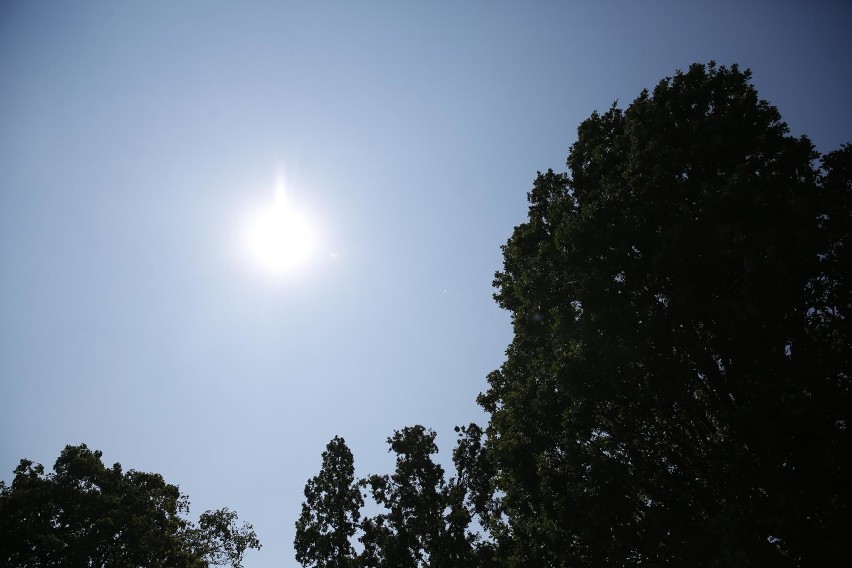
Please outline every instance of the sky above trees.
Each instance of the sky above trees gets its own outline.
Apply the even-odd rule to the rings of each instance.
[[[538,170],[562,170],[579,122],[618,99],[625,104],[675,70],[709,60],[751,68],[759,95],[778,107],[793,135],[808,134],[823,153],[852,139],[847,101],[852,99],[852,11],[842,2],[730,5],[663,2],[577,6],[501,3],[402,5],[396,3],[297,5],[281,2],[150,2],[129,4],[12,2],[0,7],[0,432],[0,477],[9,481],[20,457],[49,464],[65,445],[85,443],[104,452],[104,461],[161,474],[192,497],[195,512],[227,503],[253,524],[265,548],[245,559],[247,567],[296,566],[291,545],[305,480],[317,473],[326,442],[339,433],[352,448],[358,477],[393,470],[385,439],[396,429],[417,423],[436,429],[441,461],[449,464],[454,425],[486,420],[474,401],[512,338],[509,318],[492,300],[491,280],[501,265],[500,247],[527,214],[526,197]],[[255,204],[271,199],[282,180],[289,200],[314,222],[319,240],[306,267],[281,276],[256,269],[243,243],[243,223]]]

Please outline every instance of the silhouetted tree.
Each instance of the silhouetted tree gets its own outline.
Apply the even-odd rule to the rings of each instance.
[[[398,430],[388,441],[391,449],[397,456],[395,472],[390,476],[373,475],[365,481],[376,503],[384,507],[386,512],[364,520],[361,541],[365,546],[361,561],[364,566],[456,568],[474,566],[479,552],[479,537],[468,530],[472,517],[465,503],[467,489],[462,478],[444,479],[444,469],[431,458],[438,450],[434,441],[436,433],[419,425]]]
[[[419,425],[398,430],[388,440],[391,451],[397,454],[396,469],[392,475],[372,475],[366,482],[376,503],[386,508],[386,512],[364,520],[364,533],[360,540],[364,545],[364,561],[366,565],[378,567],[415,568],[429,565],[430,558],[436,555],[441,544],[445,503],[442,495],[445,483],[443,468],[432,461],[432,455],[438,452],[434,441],[435,433]]]
[[[529,217],[503,246],[504,268],[495,278],[497,303],[511,312],[515,334],[503,366],[488,377],[489,389],[478,400],[491,415],[484,450],[478,453],[483,477],[493,475],[493,525],[505,564],[514,566],[836,566],[849,559],[842,530],[852,525],[850,514],[852,376],[850,318],[851,147],[826,155],[821,171],[810,140],[791,137],[776,108],[759,99],[748,72],[709,63],[662,80],[652,92],[644,91],[624,112],[615,106],[582,122],[568,158],[569,173],[540,173],[529,195]],[[487,491],[479,504],[488,509]]]
[[[342,437],[336,437],[330,441],[322,455],[322,465],[320,473],[308,481],[304,490],[306,500],[302,506],[302,512],[296,524],[295,548],[297,561],[306,567],[325,568],[347,568],[356,566],[356,553],[351,542],[359,525],[360,510],[364,502],[359,485],[354,476],[354,462],[352,454]]]
[[[219,566],[230,565],[236,568],[242,568],[242,557],[248,548],[259,549],[260,543],[251,525],[244,522],[242,526],[237,524],[238,517],[237,512],[224,508],[202,513],[199,519],[198,526],[190,529],[190,540],[193,544],[194,550],[202,556],[208,563]]]
[[[118,462],[109,469],[101,462],[101,451],[92,451],[85,444],[78,446],[66,446],[55,463],[54,473],[45,473],[44,466],[22,459],[10,486],[0,481],[0,565],[11,567],[51,566],[146,567],[206,567],[211,564],[240,567],[244,552],[250,548],[258,550],[261,546],[250,524],[236,525],[237,514],[226,509],[204,512],[197,526],[183,517],[189,510],[188,498],[180,493],[177,486],[166,483],[160,475],[131,470],[124,473]]]
[[[460,520],[458,525],[463,525],[467,535],[467,542],[470,549],[467,566],[486,568],[500,565],[496,552],[496,544],[507,538],[507,528],[504,521],[501,506],[501,501],[496,495],[495,484],[496,474],[495,465],[483,445],[485,435],[481,427],[471,422],[469,425],[455,428],[458,438],[456,447],[453,451],[453,461],[456,469],[457,477],[450,480],[450,499],[453,515]],[[467,529],[474,520],[478,521],[481,531],[472,531]],[[489,534],[491,538],[483,538],[482,530]]]

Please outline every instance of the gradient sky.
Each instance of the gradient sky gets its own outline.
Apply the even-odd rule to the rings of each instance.
[[[0,7],[0,475],[6,481],[23,456],[51,466],[65,444],[85,443],[104,452],[105,462],[162,474],[191,497],[193,514],[227,505],[253,524],[265,548],[247,555],[248,568],[293,567],[292,539],[305,481],[320,467],[320,454],[331,436],[343,435],[355,454],[358,475],[392,471],[385,440],[395,429],[420,422],[437,430],[444,464],[454,443],[453,425],[487,420],[474,403],[488,372],[500,366],[512,334],[508,317],[493,304],[491,279],[501,262],[500,247],[526,215],[526,195],[538,170],[561,170],[580,121],[618,99],[625,106],[645,88],[693,62],[739,63],[752,69],[759,95],[778,106],[794,135],[808,134],[821,152],[852,141],[852,10],[847,2],[220,2],[52,2],[9,0]],[[289,198],[313,218],[322,238],[311,264],[285,278],[273,278],[249,262],[239,233],[247,209],[271,196],[280,177],[286,180]]]

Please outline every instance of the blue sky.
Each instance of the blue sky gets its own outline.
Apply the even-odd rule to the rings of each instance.
[[[845,2],[219,2],[10,2],[0,8],[0,476],[6,480],[22,456],[51,465],[64,444],[85,442],[126,467],[161,473],[191,496],[193,512],[226,505],[254,524],[265,548],[247,556],[248,568],[295,566],[291,541],[305,481],[318,471],[323,446],[338,433],[350,443],[360,475],[391,471],[385,438],[396,428],[420,422],[437,430],[445,463],[454,440],[453,425],[487,420],[474,403],[488,372],[499,366],[511,337],[509,319],[491,300],[491,278],[501,263],[500,246],[527,214],[525,196],[538,170],[561,169],[580,120],[618,100],[627,105],[643,89],[695,61],[750,66],[760,94],[778,107],[795,135],[807,133],[822,152],[852,140],[852,12]],[[321,238],[310,264],[281,278],[266,274],[248,260],[240,231],[247,209],[273,195],[279,176],[285,179],[289,200],[312,217]]]

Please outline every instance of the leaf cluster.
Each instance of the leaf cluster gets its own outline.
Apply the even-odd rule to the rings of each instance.
[[[239,568],[245,551],[250,548],[259,549],[260,544],[250,524],[236,525],[237,514],[227,509],[205,512],[197,525],[188,520],[189,502],[176,485],[166,483],[161,475],[133,470],[123,471],[119,463],[107,468],[102,461],[102,452],[82,446],[66,446],[55,463],[53,473],[47,473],[42,465],[23,459],[15,470],[11,485],[0,482],[0,565],[12,567],[47,566],[155,567],[167,566],[193,568],[215,565],[229,565]]]

